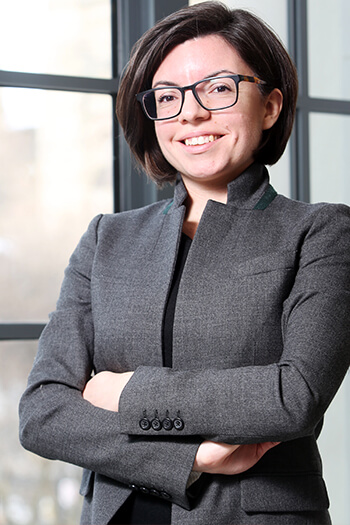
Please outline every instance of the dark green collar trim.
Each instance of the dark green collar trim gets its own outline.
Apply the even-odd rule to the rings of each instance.
[[[277,195],[277,191],[273,188],[271,184],[270,183],[267,189],[264,194],[255,206],[253,210],[265,210],[271,203]]]
[[[174,202],[174,199],[171,200],[171,201],[166,207],[163,211],[163,214],[166,215],[167,215]]]
[[[276,191],[271,184],[269,184],[264,194],[255,206],[253,210],[265,210],[271,203],[277,195]],[[170,201],[170,202],[163,211],[163,215],[167,215],[174,203],[174,199]]]

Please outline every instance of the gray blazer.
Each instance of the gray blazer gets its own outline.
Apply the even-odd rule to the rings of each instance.
[[[162,318],[175,264],[184,217],[186,192],[182,182],[177,184],[174,200],[157,203],[138,210],[94,218],[69,261],[57,307],[41,337],[38,352],[20,407],[20,438],[24,447],[45,457],[73,463],[85,467],[81,490],[84,497],[82,524],[105,525],[134,489],[171,501],[173,525],[227,525],[231,523],[300,523],[286,518],[295,512],[324,513],[328,503],[316,441],[325,411],[345,376],[350,361],[350,209],[344,205],[306,204],[279,196],[270,185],[266,168],[255,164],[229,185],[227,205],[209,200],[189,253],[179,289],[174,322],[173,369],[162,368]],[[187,484],[198,445],[205,438],[240,444],[272,440],[283,442],[267,453],[252,469],[239,476],[204,476],[188,489]],[[119,413],[96,408],[82,398],[82,390],[92,373],[107,370],[118,372],[136,370],[121,396]]]

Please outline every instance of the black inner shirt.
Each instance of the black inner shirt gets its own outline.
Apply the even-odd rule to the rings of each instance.
[[[182,274],[191,245],[192,241],[187,235],[183,234],[182,233],[176,265],[165,311],[163,322],[163,336],[162,341],[163,363],[163,367],[172,367],[173,334],[173,328],[175,311],[177,296]]]

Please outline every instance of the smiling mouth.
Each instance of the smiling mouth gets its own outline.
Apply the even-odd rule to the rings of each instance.
[[[203,136],[199,136],[186,139],[182,142],[187,146],[194,146],[201,145],[209,143],[214,142],[220,138],[220,136],[212,135],[205,135]]]

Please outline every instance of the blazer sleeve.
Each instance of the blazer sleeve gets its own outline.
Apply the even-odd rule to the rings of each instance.
[[[20,401],[20,441],[25,448],[44,457],[69,462],[106,476],[124,484],[155,489],[154,493],[172,501],[185,508],[191,507],[186,487],[200,440],[185,437],[177,441],[169,435],[156,441],[151,436],[131,437],[121,434],[120,417],[118,413],[97,408],[82,398],[82,392],[92,372],[94,335],[90,293],[90,279],[97,239],[97,231],[101,216],[93,220],[74,253],[67,269],[56,311],[52,314],[39,342],[39,350],[29,377],[27,388]]]
[[[122,393],[120,401],[120,417],[121,431],[130,435],[156,435],[152,429],[145,431],[139,425],[140,416],[143,412],[165,414],[182,421],[169,432],[175,436],[201,436],[210,439],[239,444],[269,441],[285,441],[312,434],[339,387],[349,366],[350,356],[350,209],[343,205],[324,205],[315,212],[300,237],[300,249],[299,264],[291,293],[283,305],[282,325],[283,329],[283,352],[278,362],[263,366],[249,366],[232,369],[179,370],[144,367],[138,368]],[[167,432],[161,429],[157,435],[162,436]]]

